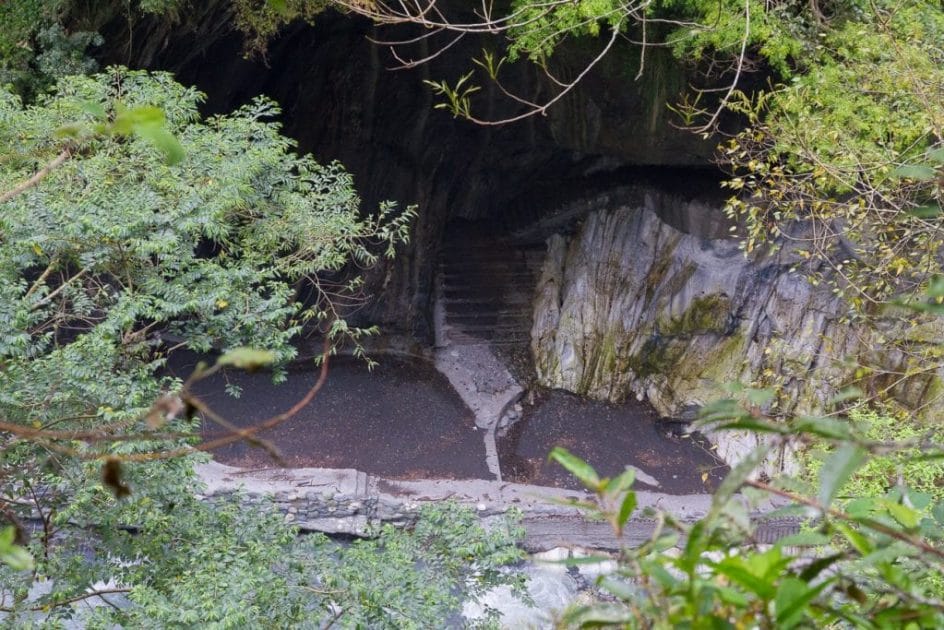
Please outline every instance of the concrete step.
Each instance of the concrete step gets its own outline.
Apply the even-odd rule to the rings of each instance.
[[[490,300],[454,300],[448,299],[443,301],[447,313],[460,315],[473,314],[483,312],[518,317],[531,317],[531,308],[530,301],[526,299]]]
[[[532,320],[531,305],[534,291],[544,257],[545,246],[541,244],[520,247],[506,240],[488,235],[479,227],[471,225],[446,235],[438,266],[442,315],[443,336],[450,343],[458,345],[475,344],[521,345],[529,343]]]
[[[530,341],[530,335],[501,336],[497,337],[489,335],[478,335],[460,332],[455,332],[449,334],[449,343],[452,345],[478,345],[482,344],[502,346],[514,346],[527,345]]]
[[[447,277],[470,277],[472,278],[485,276],[491,274],[500,274],[503,276],[531,276],[533,271],[524,266],[490,265],[477,265],[473,262],[461,266],[451,267],[445,266],[440,268],[440,273]]]
[[[458,311],[465,310],[465,306],[478,304],[485,308],[493,304],[509,306],[519,309],[531,311],[531,293],[525,295],[524,291],[509,292],[508,295],[497,298],[493,295],[487,295],[478,294],[474,291],[464,291],[456,290],[442,299],[447,308],[454,308]]]
[[[530,320],[494,317],[484,315],[472,318],[455,318],[447,317],[445,323],[449,328],[469,331],[528,330],[532,329]]]

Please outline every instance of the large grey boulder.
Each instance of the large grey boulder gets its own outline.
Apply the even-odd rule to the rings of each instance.
[[[681,231],[660,219],[660,214],[675,217],[674,224],[696,225],[699,211],[705,222],[716,221],[700,207],[685,213],[685,203],[653,192],[638,206],[622,206],[589,214],[573,237],[552,236],[535,299],[532,346],[539,383],[616,403],[633,396],[650,401],[663,415],[677,417],[725,395],[722,385],[738,382],[773,388],[777,393],[772,411],[779,413],[814,413],[822,410],[837,391],[855,379],[855,362],[877,364],[902,372],[908,360],[891,342],[918,334],[895,318],[868,329],[846,324],[844,303],[825,285],[812,286],[802,274],[792,270],[797,258],[787,248],[776,255],[745,256],[736,239],[712,239]],[[889,393],[907,407],[928,409],[939,389],[940,375],[928,374],[898,383]],[[757,443],[754,435],[729,433],[711,436],[721,457],[731,464],[737,461]],[[768,473],[789,463],[789,453],[768,465]],[[923,343],[932,343],[936,335],[925,330]],[[926,324],[939,333],[940,324]]]

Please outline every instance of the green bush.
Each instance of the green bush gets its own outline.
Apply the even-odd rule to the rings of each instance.
[[[840,496],[859,497],[875,497],[884,495],[897,486],[904,486],[915,492],[928,493],[936,504],[944,500],[944,460],[935,459],[925,460],[920,459],[922,445],[942,443],[944,436],[938,427],[924,427],[915,422],[871,409],[856,407],[849,412],[848,419],[855,434],[870,442],[904,445],[913,444],[911,448],[901,447],[880,458],[872,458],[857,469],[840,490]],[[820,445],[812,448],[803,454],[805,477],[812,480],[819,476],[824,460],[833,450]]]

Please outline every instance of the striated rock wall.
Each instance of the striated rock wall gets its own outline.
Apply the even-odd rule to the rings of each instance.
[[[660,219],[660,213],[673,218],[673,224],[697,228],[697,207],[652,191],[638,207],[625,206],[589,214],[573,237],[552,236],[535,300],[532,346],[539,383],[618,403],[630,396],[647,399],[665,416],[684,417],[703,404],[725,396],[720,384],[740,382],[776,388],[776,411],[805,413],[819,411],[840,388],[854,381],[856,368],[846,358],[900,370],[907,369],[905,354],[882,347],[886,339],[916,334],[914,328],[861,330],[842,323],[843,305],[826,286],[814,287],[801,275],[790,271],[790,253],[746,258],[734,239],[710,239],[683,232]],[[897,384],[889,393],[913,409],[929,402],[938,389],[939,375],[926,375]],[[733,464],[755,444],[754,436],[728,433],[711,437],[721,458]],[[769,464],[768,472],[789,464],[790,457]]]

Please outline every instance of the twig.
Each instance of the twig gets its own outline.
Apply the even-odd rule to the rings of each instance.
[[[271,417],[260,423],[236,433],[205,442],[194,447],[183,447],[176,450],[123,455],[118,458],[123,462],[142,462],[169,459],[186,455],[195,450],[210,451],[244,439],[248,436],[252,436],[261,431],[273,428],[290,419],[311,402],[324,385],[327,379],[328,373],[330,338],[325,336],[322,366],[317,380],[302,399],[285,412]],[[182,395],[186,399],[193,399]]]
[[[6,203],[20,194],[40,183],[49,173],[58,168],[71,157],[71,153],[70,149],[66,148],[53,160],[28,179],[7,192],[0,194],[0,204]]]
[[[710,120],[700,127],[693,130],[696,133],[704,133],[711,130],[730,99],[738,84],[743,68],[746,53],[746,49],[750,34],[751,23],[750,4],[750,0],[745,0],[745,29],[741,44],[741,49],[738,57],[735,75],[725,95],[716,108]]]
[[[131,592],[131,588],[115,588],[111,589],[107,589],[91,592],[56,602],[48,603],[28,608],[25,610],[32,611],[45,611],[57,607],[63,606],[94,597],[108,594],[125,593]],[[15,612],[16,608],[0,607],[0,612]]]

